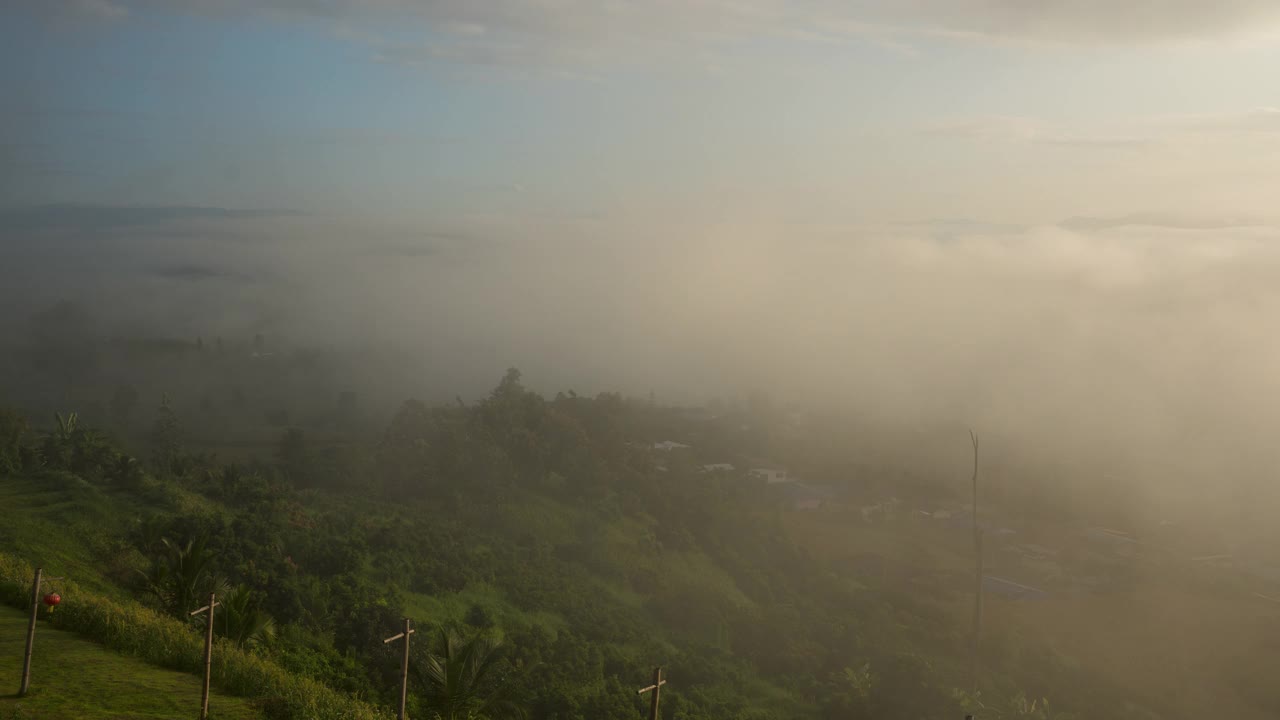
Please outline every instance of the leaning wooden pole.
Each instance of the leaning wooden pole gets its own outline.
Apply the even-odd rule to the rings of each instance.
[[[200,720],[207,720],[208,714],[211,674],[211,663],[214,628],[214,617],[216,602],[216,594],[211,592],[208,609],[204,653],[204,671],[201,703]]]
[[[409,662],[410,654],[410,636],[412,632],[410,619],[406,617],[404,621],[404,647],[402,665],[402,679],[401,694],[398,715],[398,720],[406,720],[407,691]]]
[[[25,696],[29,690],[30,680],[30,672],[35,632],[37,623],[42,572],[42,568],[36,568],[32,588],[30,616],[26,640],[19,697]]]

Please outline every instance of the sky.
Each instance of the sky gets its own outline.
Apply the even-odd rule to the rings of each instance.
[[[137,332],[183,337],[263,333],[298,344],[384,349],[411,360],[375,373],[397,392],[476,396],[514,365],[537,390],[617,391],[695,402],[762,389],[792,401],[840,405],[887,424],[955,423],[1051,464],[1078,457],[1200,500],[1208,477],[1279,497],[1270,472],[1279,463],[1275,325],[1280,293],[1280,4],[1270,0],[1041,0],[650,0],[260,0],[51,0],[4,4],[0,21],[0,331],[68,296],[92,306],[106,333]]]
[[[0,76],[5,88],[0,202],[7,205],[63,202],[272,208],[420,221],[436,213],[583,218],[718,220],[730,212],[741,219],[836,223],[971,218],[987,221],[1050,222],[1077,215],[1186,212],[1212,217],[1269,215],[1280,142],[1280,99],[1274,79],[1280,66],[1280,8],[1267,0],[1146,0],[1119,7],[1101,0],[1053,0],[1028,7],[1008,0],[821,1],[743,0],[496,0],[183,1],[53,0],[8,5],[0,35]]]

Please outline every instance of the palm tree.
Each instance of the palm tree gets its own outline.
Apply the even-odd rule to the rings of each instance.
[[[76,430],[78,425],[78,414],[74,412],[69,412],[65,417],[60,413],[55,413],[56,426],[53,433],[57,440],[64,442],[69,441]]]
[[[72,443],[77,433],[78,423],[78,415],[74,412],[69,412],[65,416],[61,413],[55,413],[55,425],[52,431],[46,434],[41,449],[41,459],[48,466],[60,469],[64,469],[70,466],[72,454]]]
[[[71,411],[65,415],[55,412],[55,426],[44,438],[41,450],[41,457],[45,465],[56,469],[69,470],[83,476],[92,475],[96,477],[103,473],[112,471],[119,455],[104,434],[80,424],[77,413]]]
[[[424,663],[414,668],[423,690],[421,696],[424,705],[436,720],[521,720],[524,715],[523,710],[511,701],[508,694],[512,686],[509,678],[496,674],[502,660],[502,640],[490,633],[480,632],[464,641],[451,631],[441,628],[439,638],[443,653],[439,655],[429,654]]]
[[[259,602],[254,598],[252,590],[247,586],[239,585],[220,597],[220,616],[215,624],[222,624],[222,635],[242,647],[255,647],[264,643],[274,635],[274,621],[261,607]]]
[[[95,476],[114,470],[119,454],[111,444],[107,436],[96,430],[84,427],[78,427],[71,436],[71,470],[79,474],[89,473]]]
[[[210,592],[221,592],[225,587],[225,581],[213,571],[213,555],[205,546],[203,540],[188,541],[185,545],[180,545],[164,537],[161,541],[162,548],[160,554],[153,558],[151,567],[144,574],[149,590],[166,610],[175,616],[182,617],[206,600]]]

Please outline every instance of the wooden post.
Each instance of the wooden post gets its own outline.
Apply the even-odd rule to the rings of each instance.
[[[406,720],[407,690],[408,670],[410,647],[410,638],[411,630],[410,619],[406,617],[404,629],[405,634],[402,664],[402,682],[401,693],[398,716],[398,720]]]
[[[978,482],[979,454],[978,456],[979,444],[978,436],[970,429],[974,460],[972,480],[973,510],[972,518],[975,555],[975,594],[971,635],[972,668],[974,684],[976,688],[978,656],[982,617],[983,583],[983,533],[978,520],[979,505]]]
[[[204,654],[204,673],[203,678],[200,719],[205,720],[208,716],[208,708],[211,679],[211,661],[213,641],[216,594],[211,592],[207,620]]]
[[[30,670],[40,597],[39,593],[41,584],[42,568],[36,568],[32,588],[31,609],[25,649],[19,696],[26,696],[30,683]]]
[[[659,667],[654,670],[653,680],[654,686],[652,693],[650,708],[650,720],[658,720],[659,714],[660,687],[662,683],[661,672],[661,668]]]
[[[977,652],[979,644],[982,620],[984,560],[983,553],[983,544],[984,534],[980,528],[975,534],[975,551],[976,555],[975,580],[975,595],[972,637],[973,651]]]
[[[660,687],[666,683],[666,680],[662,679],[662,667],[656,667],[653,672],[653,684],[638,691],[638,694],[643,694],[647,692],[652,692],[649,716],[649,720],[658,720],[659,716],[659,707]]]
[[[194,616],[207,610],[207,619],[204,655],[204,671],[201,701],[200,720],[207,720],[211,677],[211,661],[213,642],[214,618],[214,609],[218,604],[216,600],[216,594],[211,592],[209,604],[189,613],[189,615]]]
[[[406,720],[408,669],[410,648],[409,647],[410,637],[415,631],[411,626],[411,621],[407,616],[404,620],[404,631],[384,640],[384,645],[404,637],[404,645],[402,665],[402,681],[400,702],[397,716],[397,720]]]

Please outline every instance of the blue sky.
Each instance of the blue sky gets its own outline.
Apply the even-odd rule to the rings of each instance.
[[[1269,3],[1232,0],[1208,16],[1191,0],[1147,4],[1160,12],[1108,9],[1109,3],[1055,0],[1032,18],[986,0],[846,3],[701,0],[614,4],[504,0],[487,3],[333,0],[325,2],[60,0],[6,13],[0,28],[0,78],[6,90],[0,202],[217,205],[421,218],[435,212],[590,217],[770,217],[828,222],[969,215],[995,220],[1168,210],[1200,197],[1205,214],[1263,212],[1266,192],[1279,189],[1259,158],[1275,156],[1280,128],[1276,15]],[[1201,194],[1194,176],[1201,173],[1217,190]]]

